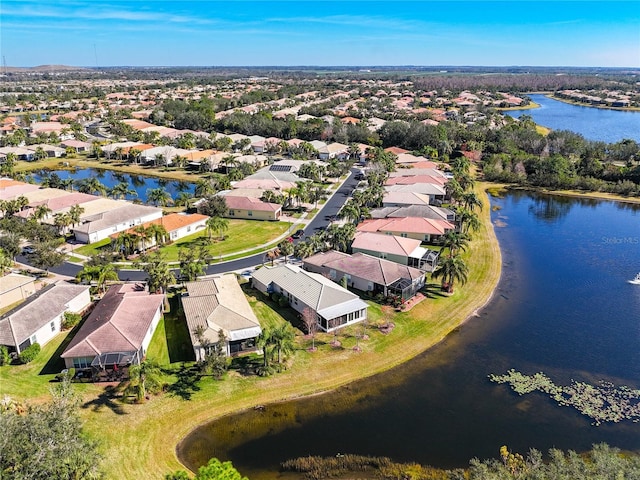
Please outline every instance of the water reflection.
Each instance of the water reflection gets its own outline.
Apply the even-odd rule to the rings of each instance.
[[[502,208],[492,215],[507,218],[507,226],[496,230],[503,254],[503,274],[493,301],[479,314],[441,344],[404,365],[321,396],[302,399],[232,415],[198,428],[181,443],[178,455],[191,469],[205,463],[212,456],[232,460],[239,470],[253,480],[276,477],[279,463],[295,456],[352,453],[389,456],[395,459],[445,467],[464,466],[472,457],[495,457],[501,445],[508,444],[511,450],[526,452],[530,447],[545,451],[552,447],[582,451],[601,441],[626,449],[640,450],[640,424],[626,423],[593,427],[588,419],[571,409],[559,407],[540,393],[518,398],[507,386],[491,384],[486,376],[513,368],[529,375],[542,370],[558,384],[567,384],[573,379],[595,384],[602,380],[640,388],[640,297],[626,281],[637,273],[640,257],[637,244],[604,242],[601,238],[626,238],[638,236],[639,210],[622,208],[612,202],[574,201],[565,197],[542,198],[538,195],[519,193],[491,201]]]

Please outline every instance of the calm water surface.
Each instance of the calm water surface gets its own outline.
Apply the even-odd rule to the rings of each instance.
[[[510,111],[504,113],[518,119],[521,115],[530,115],[537,124],[556,130],[569,130],[580,134],[589,140],[614,143],[624,139],[632,139],[640,143],[640,111],[624,111],[578,106],[555,100],[540,94],[529,95],[532,100],[541,107],[524,110]]]
[[[296,456],[353,453],[388,456],[399,461],[411,461],[443,467],[465,466],[471,457],[496,458],[501,444],[523,453],[532,447],[546,452],[550,448],[588,450],[593,443],[603,441],[625,449],[640,450],[640,424],[628,422],[597,427],[570,407],[560,407],[538,392],[519,397],[507,386],[490,383],[486,376],[513,368],[528,374],[544,370],[557,384],[566,384],[572,379],[594,383],[605,380],[640,388],[640,287],[626,283],[640,270],[640,207],[605,201],[592,201],[519,193],[491,201],[499,209],[492,214],[503,255],[503,274],[496,294],[488,306],[438,346],[411,361],[392,370],[320,396],[267,406],[264,411],[252,410],[205,425],[188,436],[178,449],[182,459],[189,468],[196,468],[213,456],[232,460],[235,466],[251,479],[283,477],[294,478],[292,474],[277,473],[279,462]]]
[[[130,190],[136,191],[138,195],[127,195],[126,200],[134,200],[138,199],[145,203],[147,199],[146,194],[148,189],[163,188],[175,199],[180,192],[194,193],[195,185],[192,183],[173,180],[169,180],[153,177],[148,177],[92,168],[80,168],[73,170],[60,170],[54,172],[63,180],[69,179],[80,180],[95,177],[108,188],[112,188],[117,184],[121,182],[126,182]],[[37,183],[41,183],[43,176],[38,173],[32,173],[31,175]]]

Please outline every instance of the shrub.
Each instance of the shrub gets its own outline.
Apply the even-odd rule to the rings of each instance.
[[[1,347],[0,345],[0,366],[6,365],[10,364],[11,360],[11,358],[7,346],[2,345]]]
[[[63,316],[62,325],[62,329],[69,329],[74,327],[80,322],[82,318],[80,314],[74,313],[69,311],[65,311]]]
[[[280,296],[280,297],[278,300],[278,305],[283,308],[288,306],[289,304],[288,298],[284,296]]]
[[[39,343],[34,343],[28,347],[23,350],[19,355],[19,359],[21,363],[26,364],[30,362],[35,359],[41,350]]]

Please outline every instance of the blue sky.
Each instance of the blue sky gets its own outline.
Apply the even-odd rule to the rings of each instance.
[[[615,1],[458,1],[288,1],[130,0],[126,1],[80,0],[3,0],[0,4],[0,50],[8,66],[34,66],[44,64],[95,66],[130,65],[134,66],[171,65],[225,66],[246,65],[391,65],[575,66],[640,67],[640,0]]]

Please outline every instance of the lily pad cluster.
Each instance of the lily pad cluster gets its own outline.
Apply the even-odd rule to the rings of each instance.
[[[528,376],[511,368],[505,375],[489,375],[490,381],[502,384],[507,383],[511,386],[512,390],[520,395],[538,391],[548,395],[561,406],[572,406],[582,414],[592,419],[592,424],[597,426],[604,422],[617,422],[628,420],[636,423],[640,422],[640,390],[636,390],[626,386],[616,386],[612,383],[603,381],[596,385],[572,380],[570,385],[566,386],[557,385],[547,376],[542,371]]]

